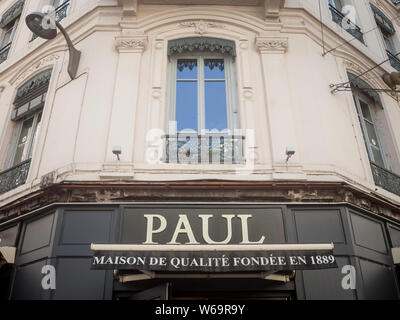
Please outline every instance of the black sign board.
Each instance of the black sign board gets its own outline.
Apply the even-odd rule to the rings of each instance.
[[[336,260],[331,251],[293,251],[225,251],[218,252],[212,251],[198,251],[144,252],[133,252],[97,251],[94,256],[92,264],[92,269],[132,270],[144,270],[174,272],[249,272],[272,271],[299,270],[337,268]]]
[[[310,250],[300,246],[300,250],[282,250],[278,249],[268,250],[260,250],[259,246],[279,245],[288,243],[285,225],[285,213],[282,207],[272,207],[232,208],[213,206],[194,207],[186,206],[132,208],[123,208],[120,233],[120,245],[132,245],[132,249],[118,252],[118,246],[111,250],[103,249],[95,252],[92,265],[92,269],[121,269],[161,271],[170,272],[243,272],[291,270],[333,268],[337,267],[336,262],[331,250]],[[200,246],[205,250],[190,250],[194,246]],[[164,246],[173,249],[167,250],[159,250],[158,246]],[[143,250],[134,249],[135,245],[147,247]],[[218,250],[208,250],[211,246],[217,246]],[[182,246],[190,246],[188,250],[182,250]],[[240,250],[245,247],[250,249]]]

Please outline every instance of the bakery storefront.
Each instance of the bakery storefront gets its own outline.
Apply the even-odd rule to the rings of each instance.
[[[0,235],[10,230],[18,230],[18,236],[14,232],[16,253],[14,261],[3,262],[0,270],[3,277],[9,280],[2,282],[2,292],[8,292],[9,299],[66,299],[133,300],[166,299],[170,300],[267,299],[307,300],[312,299],[399,299],[398,277],[393,253],[400,245],[400,225],[348,204],[308,204],[184,203],[153,203],[113,204],[54,204],[0,225]]]

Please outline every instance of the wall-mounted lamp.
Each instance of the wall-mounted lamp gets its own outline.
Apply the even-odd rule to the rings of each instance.
[[[121,146],[114,146],[112,149],[112,153],[117,156],[118,161],[120,161],[120,156],[122,153]]]
[[[77,72],[81,56],[81,52],[75,49],[71,40],[66,31],[59,22],[55,21],[54,18],[50,17],[49,13],[33,12],[27,16],[25,20],[28,27],[33,33],[39,37],[49,40],[54,39],[57,35],[57,28],[59,29],[65,38],[69,49],[69,59],[68,72],[72,80],[75,79]]]
[[[295,155],[296,151],[294,147],[287,147],[286,150],[286,157],[287,155],[286,163],[288,163],[289,159]]]

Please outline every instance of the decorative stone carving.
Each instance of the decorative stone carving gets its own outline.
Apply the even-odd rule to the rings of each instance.
[[[38,62],[34,64],[16,78],[16,80],[11,79],[10,83],[13,84],[19,85],[28,78],[39,69],[45,66],[49,65],[49,66],[53,64],[55,60],[59,60],[59,55],[57,54],[52,54],[42,59]]]
[[[203,51],[218,52],[224,54],[229,54],[235,57],[236,55],[236,49],[235,42],[230,40],[221,39],[205,37],[194,37],[192,38],[185,38],[174,40],[170,40],[168,43],[168,56],[177,53],[199,51]]]
[[[142,52],[146,49],[148,41],[146,36],[137,36],[133,37],[117,37],[116,40],[116,48],[117,48],[119,52]]]
[[[284,53],[287,51],[288,47],[288,38],[275,38],[263,37],[260,37],[256,38],[256,45],[261,53]]]
[[[225,28],[225,25],[219,24],[213,22],[209,22],[202,20],[198,21],[193,21],[183,22],[178,25],[182,27],[195,28],[195,33],[202,35],[208,33],[208,29],[211,28],[221,28],[221,29]]]

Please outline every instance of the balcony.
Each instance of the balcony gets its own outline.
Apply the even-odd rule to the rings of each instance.
[[[243,136],[219,134],[215,134],[211,133],[206,135],[199,135],[195,133],[179,133],[175,135],[168,135],[164,136],[164,157],[163,162],[167,163],[186,164],[244,164],[243,151],[243,142],[245,138]]]
[[[397,175],[388,170],[381,167],[371,162],[371,166],[374,179],[376,186],[382,187],[382,188],[399,196],[400,196],[400,176]]]
[[[0,64],[7,60],[8,56],[11,46],[11,42],[5,46],[1,49],[0,50]]]
[[[390,51],[386,50],[391,66],[396,69],[396,70],[400,72],[400,60],[397,56],[393,55]]]
[[[64,19],[67,15],[68,8],[70,4],[70,1],[67,1],[55,9],[54,13],[52,15],[54,14],[55,18],[55,21],[59,22]],[[31,41],[35,40],[38,36],[34,34],[31,40]]]
[[[348,19],[339,11],[333,6],[329,4],[329,8],[331,13],[332,20],[343,28],[349,33],[357,39],[364,44],[363,34],[361,31],[360,27],[355,24],[349,19]],[[344,28],[343,24],[346,23],[348,27]]]
[[[29,159],[15,166],[0,173],[0,195],[12,190],[20,186],[25,184],[30,168],[31,160]]]

